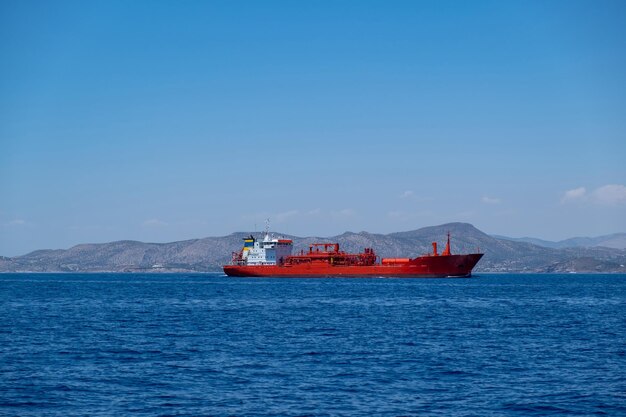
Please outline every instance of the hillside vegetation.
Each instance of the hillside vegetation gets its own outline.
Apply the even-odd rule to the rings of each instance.
[[[475,272],[626,272],[626,250],[606,247],[581,247],[551,248],[527,242],[489,236],[468,223],[450,223],[411,231],[386,234],[358,233],[348,232],[332,237],[307,237],[287,236],[294,240],[294,253],[306,249],[312,242],[338,242],[343,250],[356,253],[366,247],[372,247],[380,257],[413,257],[432,252],[431,242],[438,242],[440,249],[444,248],[447,232],[451,233],[452,253],[482,252],[486,254],[476,267]],[[121,241],[99,244],[81,244],[65,250],[40,250],[18,257],[0,257],[0,272],[102,272],[106,271],[123,272],[177,272],[194,271],[201,272],[220,271],[222,265],[229,262],[232,252],[240,250],[243,238],[251,233],[240,232],[221,237],[212,237],[167,243],[146,243],[135,241]]]

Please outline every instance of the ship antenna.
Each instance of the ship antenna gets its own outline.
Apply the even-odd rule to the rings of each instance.
[[[268,236],[269,234],[270,220],[268,217],[265,221],[265,235]]]

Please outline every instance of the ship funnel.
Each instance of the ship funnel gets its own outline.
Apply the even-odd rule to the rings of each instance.
[[[432,242],[433,250],[433,256],[438,256],[437,249],[437,242]]]

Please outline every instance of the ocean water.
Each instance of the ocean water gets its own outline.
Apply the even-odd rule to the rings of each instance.
[[[626,275],[482,275],[469,279],[257,279],[227,278],[220,274],[4,274],[0,276],[0,415],[31,416],[183,415],[200,416],[466,416],[626,415]]]

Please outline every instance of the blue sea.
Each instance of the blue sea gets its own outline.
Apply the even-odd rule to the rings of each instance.
[[[262,279],[227,278],[221,274],[1,274],[0,279],[0,416],[123,416],[127,415],[226,416],[611,416],[626,415],[626,275],[540,275],[482,274],[469,279]]]

